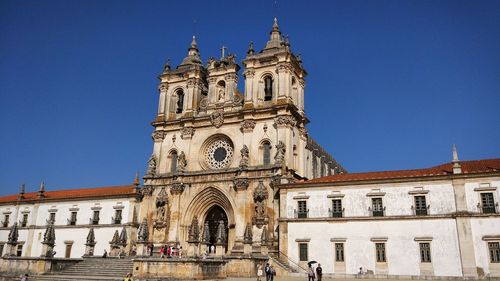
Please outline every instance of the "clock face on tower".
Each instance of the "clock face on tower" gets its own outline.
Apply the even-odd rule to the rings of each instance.
[[[222,138],[218,138],[213,141],[207,146],[205,154],[206,159],[206,163],[210,169],[220,169],[227,168],[231,162],[233,153],[233,148],[229,140]]]

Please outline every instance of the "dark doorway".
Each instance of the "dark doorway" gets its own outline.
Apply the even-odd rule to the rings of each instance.
[[[225,228],[224,228],[226,240],[223,247],[227,250],[228,241],[227,243],[228,231],[228,221],[227,216],[224,210],[219,206],[214,206],[209,210],[205,219],[205,222],[208,222],[209,228],[210,237],[209,244],[209,250],[212,254],[214,248],[215,250],[215,245],[217,241],[217,231],[220,221],[223,221]]]

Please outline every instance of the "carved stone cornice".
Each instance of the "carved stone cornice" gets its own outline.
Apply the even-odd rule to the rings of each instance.
[[[185,188],[185,185],[182,183],[173,183],[170,189],[170,193],[173,195],[182,194]]]
[[[163,92],[167,92],[168,88],[168,84],[166,83],[160,83],[160,85],[158,87],[158,91]]]
[[[230,81],[237,80],[238,78],[237,74],[233,73],[230,73],[225,75],[225,80]]]
[[[274,119],[275,123],[278,127],[285,127],[283,126],[293,127],[296,125],[296,121],[294,117],[290,116],[279,116]]]
[[[241,126],[241,131],[246,132],[252,132],[255,127],[256,123],[254,120],[244,120],[240,122]]]
[[[164,131],[154,131],[152,134],[152,138],[154,142],[162,142],[166,135],[166,132]]]
[[[299,129],[298,127],[299,135],[303,140],[307,140],[308,134],[308,132],[306,128],[304,127],[300,127]]]
[[[249,184],[249,180],[246,178],[237,178],[233,180],[235,190],[238,191],[246,190],[248,188]]]
[[[222,112],[216,111],[211,114],[210,117],[211,124],[217,128],[221,127],[223,125],[224,121],[224,116]]]
[[[154,187],[149,185],[145,185],[140,191],[143,196],[151,196],[153,194],[154,188]]]
[[[217,80],[217,78],[215,77],[210,77],[206,80],[210,83],[208,84],[214,84]]]
[[[253,78],[253,77],[255,74],[255,70],[253,69],[248,69],[243,73],[245,74],[243,74],[245,78]]]
[[[191,139],[195,132],[195,129],[192,127],[184,127],[181,131],[181,138],[184,139]]]

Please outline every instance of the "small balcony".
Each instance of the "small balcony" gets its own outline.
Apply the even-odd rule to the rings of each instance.
[[[479,203],[478,202],[477,208],[479,209],[480,213],[487,214],[494,214],[498,213],[498,203],[494,204],[482,205]]]
[[[430,209],[430,205],[425,206],[427,207],[421,208],[415,208],[412,204],[411,208],[413,213],[413,215],[420,216],[424,216],[429,215],[429,214],[428,210]]]
[[[309,209],[305,210],[307,211],[300,211],[294,210],[294,218],[308,218]]]
[[[9,223],[8,219],[7,221],[2,221],[1,223],[2,227],[6,228],[7,226],[8,228]]]
[[[370,207],[369,206],[368,210],[370,214],[370,216],[375,217],[381,217],[385,216],[385,206],[381,208],[372,209],[374,208]]]
[[[55,220],[49,219],[46,220],[46,225],[51,225],[55,224]]]
[[[99,218],[90,218],[89,220],[89,224],[92,225],[98,225],[99,223]]]
[[[27,221],[22,220],[20,221],[19,221],[18,225],[21,227],[27,227],[27,223],[28,225]]]
[[[76,225],[76,219],[67,219],[67,224],[68,226],[72,226]]]
[[[117,218],[113,217],[111,219],[111,223],[117,225],[121,224],[122,220],[122,217],[120,216],[115,217]]]
[[[333,210],[329,209],[328,211],[329,213],[329,217],[332,218],[340,218],[344,217],[344,212],[345,208],[342,208],[342,210]]]

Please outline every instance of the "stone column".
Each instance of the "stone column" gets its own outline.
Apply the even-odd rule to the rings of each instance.
[[[475,251],[473,241],[470,218],[458,216],[456,220],[457,233],[462,267],[463,277],[469,277],[478,278],[475,256]],[[461,179],[454,179],[452,182],[454,191],[457,213],[464,213],[468,211],[467,209],[465,189],[465,182]]]
[[[256,96],[254,85],[254,80],[255,70],[252,68],[247,68],[245,72],[244,71],[245,83],[245,104],[253,104],[253,102]]]

